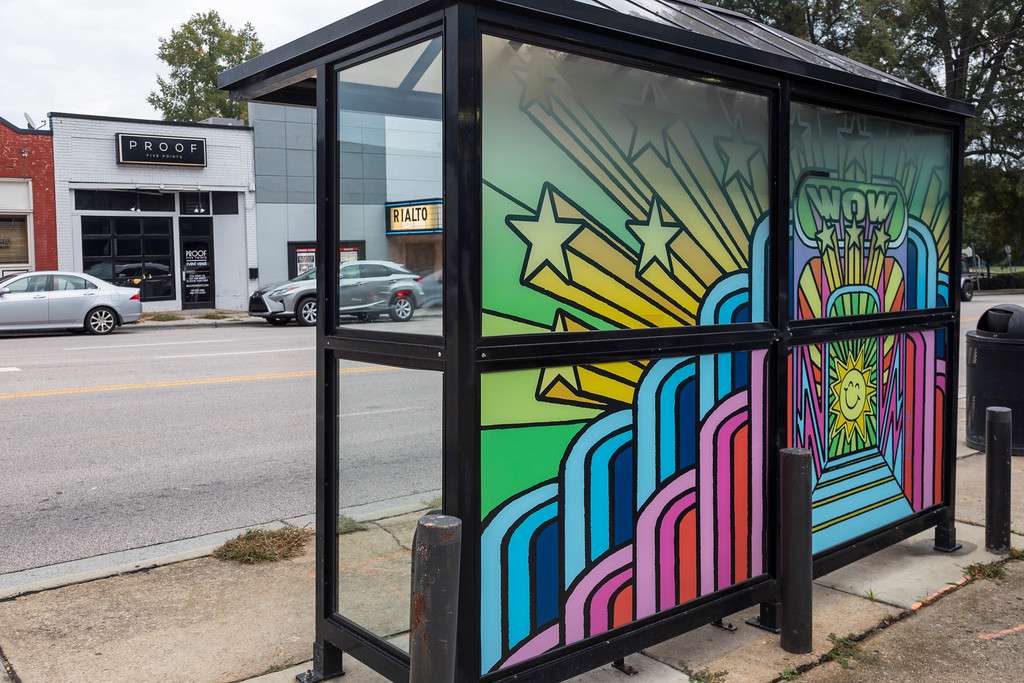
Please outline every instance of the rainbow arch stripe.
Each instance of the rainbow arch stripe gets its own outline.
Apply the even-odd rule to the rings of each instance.
[[[558,647],[589,638],[763,574],[766,351],[751,351],[650,360],[638,385],[634,406],[606,412],[582,428],[569,446],[556,476],[504,501],[485,519],[481,550],[481,652],[483,673],[511,666]]]

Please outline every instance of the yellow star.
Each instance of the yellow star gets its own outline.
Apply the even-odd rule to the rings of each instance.
[[[819,252],[823,254],[829,249],[836,249],[837,247],[835,231],[835,227],[827,222],[823,224],[816,237],[818,244]]]
[[[553,386],[559,383],[564,384],[573,391],[578,393],[580,390],[580,384],[578,375],[574,366],[561,366],[557,367],[549,367],[542,369],[538,387],[538,395],[542,396],[551,390]]]
[[[520,102],[521,109],[525,111],[529,109],[532,104],[537,103],[547,111],[551,111],[551,88],[557,80],[550,55],[538,48],[532,48],[529,61],[522,75],[522,79],[524,90]]]
[[[856,224],[852,224],[846,228],[846,244],[847,248],[858,247],[861,241],[863,229]]]
[[[528,246],[527,258],[521,275],[522,281],[527,281],[547,264],[567,280],[570,278],[568,264],[565,253],[566,244],[584,227],[583,223],[576,221],[563,221],[556,216],[552,189],[545,188],[535,217],[510,217],[506,220],[509,226]]]
[[[662,221],[661,202],[656,196],[653,200],[647,217],[646,222],[633,221],[627,222],[627,227],[630,231],[641,243],[641,251],[636,272],[640,274],[654,260],[659,261],[666,270],[671,272],[671,261],[669,253],[669,244],[680,232],[681,226],[674,224],[667,224]]]

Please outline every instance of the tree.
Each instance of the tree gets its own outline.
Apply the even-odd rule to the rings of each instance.
[[[216,83],[219,73],[262,54],[263,46],[252,24],[247,22],[237,31],[224,22],[217,11],[211,10],[205,13],[197,13],[171,32],[170,38],[160,38],[157,56],[169,66],[169,78],[157,77],[157,89],[149,94],[146,101],[161,113],[166,121],[197,121],[210,117],[246,118],[247,114],[244,103],[231,101],[227,92],[218,89]]]
[[[967,156],[983,158],[986,164],[1009,168],[1024,168],[1024,4],[1019,0],[718,0],[718,5],[746,13],[756,19],[947,96],[975,105],[978,116],[967,123]]]

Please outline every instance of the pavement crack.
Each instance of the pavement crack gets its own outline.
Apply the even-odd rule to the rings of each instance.
[[[380,529],[390,536],[399,547],[407,551],[412,552],[412,548],[402,543],[401,541],[394,532],[376,521],[369,521],[368,523]]]

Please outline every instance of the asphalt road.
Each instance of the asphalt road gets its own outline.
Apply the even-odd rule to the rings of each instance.
[[[314,509],[314,331],[309,329],[246,325],[221,328],[150,330],[128,328],[112,336],[54,335],[0,338],[0,574],[13,571],[312,513]],[[440,374],[346,363],[342,364],[342,421],[347,433],[340,462],[344,507],[440,489]]]
[[[0,337],[0,573],[4,573],[312,513],[314,509],[314,333],[310,329],[245,326],[164,331],[129,328],[104,338],[62,334]],[[339,463],[343,507],[386,501],[440,489],[440,376],[435,373],[342,364],[342,452]],[[981,295],[962,309],[963,329],[972,329],[985,309],[1000,302],[1024,303],[1024,295]]]

